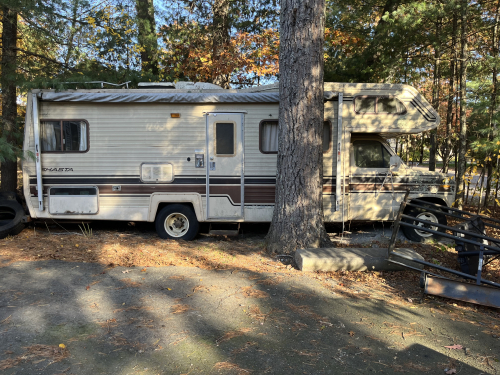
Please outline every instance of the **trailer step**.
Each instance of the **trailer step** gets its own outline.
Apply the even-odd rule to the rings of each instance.
[[[240,223],[211,223],[210,226],[209,231],[209,235],[228,236],[238,236],[239,234],[240,227]]]

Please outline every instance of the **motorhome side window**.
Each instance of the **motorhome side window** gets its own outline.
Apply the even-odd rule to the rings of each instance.
[[[260,123],[259,132],[259,144],[261,152],[267,154],[276,154],[278,151],[278,120],[267,120]],[[331,125],[330,121],[324,121],[323,132],[323,153],[327,153],[330,148],[331,144]]]
[[[40,123],[40,136],[41,152],[84,152],[88,151],[88,123],[83,120],[42,120]]]
[[[402,102],[398,98],[391,96],[355,96],[354,102],[355,112],[359,114],[406,114],[406,108]]]
[[[353,141],[354,157],[356,167],[365,168],[389,168],[390,164],[390,158],[391,156],[387,149],[378,141],[366,140]]]

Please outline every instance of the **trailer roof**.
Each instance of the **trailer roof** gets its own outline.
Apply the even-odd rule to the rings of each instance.
[[[199,93],[177,92],[144,92],[144,90],[137,92],[124,92],[124,90],[107,90],[107,92],[70,91],[58,92],[42,92],[39,94],[42,101],[60,102],[84,102],[107,103],[211,103],[279,103],[279,92],[273,92],[229,93],[225,92]],[[337,96],[334,92],[326,91],[324,95],[325,100],[331,100]]]

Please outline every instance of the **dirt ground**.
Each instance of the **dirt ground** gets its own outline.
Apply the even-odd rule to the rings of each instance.
[[[368,373],[493,374],[500,372],[500,311],[496,309],[424,295],[419,286],[419,272],[360,272],[304,273],[265,254],[264,241],[267,225],[243,225],[243,234],[235,238],[201,236],[193,242],[160,240],[150,225],[105,223],[62,225],[53,222],[27,228],[17,236],[0,240],[0,372],[7,374],[294,374],[353,374]],[[386,247],[391,231],[386,227],[382,236],[373,236],[370,226],[350,228],[351,235],[337,242],[338,246]],[[429,261],[456,268],[456,254],[450,244],[400,244],[405,247],[412,247]],[[497,261],[485,268],[486,279],[500,282],[500,268]],[[361,245],[353,240],[367,235],[368,241]]]

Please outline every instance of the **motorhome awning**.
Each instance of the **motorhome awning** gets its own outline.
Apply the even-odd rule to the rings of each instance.
[[[60,102],[83,102],[106,103],[279,103],[279,92],[239,93],[125,93],[109,93],[69,92],[43,92],[41,95],[41,101]],[[325,100],[331,100],[337,97],[337,93],[325,91],[324,96]]]

